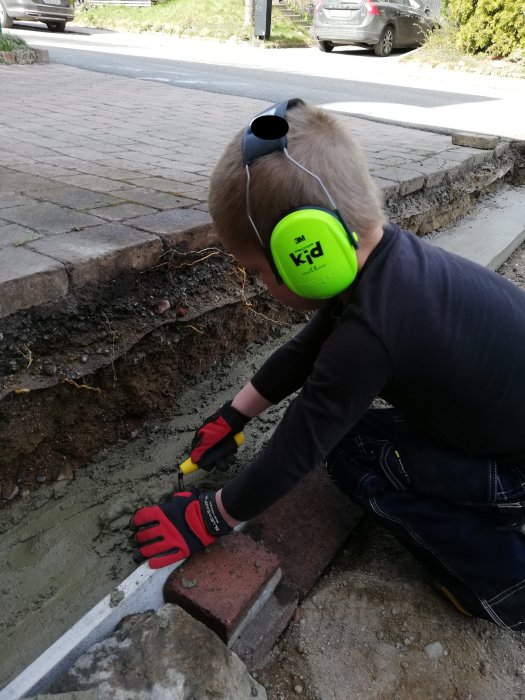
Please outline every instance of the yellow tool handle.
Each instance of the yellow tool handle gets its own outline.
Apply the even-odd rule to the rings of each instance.
[[[192,462],[191,457],[188,457],[184,462],[180,464],[179,469],[184,475],[186,475],[198,470],[198,464]],[[243,432],[240,432],[234,435],[234,439],[238,448],[245,442],[245,437]]]

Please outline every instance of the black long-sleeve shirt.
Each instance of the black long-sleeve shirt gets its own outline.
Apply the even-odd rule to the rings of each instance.
[[[465,453],[490,456],[511,461],[525,460],[525,293],[503,277],[465,259],[446,252],[389,223],[378,246],[372,252],[355,281],[349,301],[330,300],[295,337],[272,354],[251,380],[256,389],[273,404],[299,389],[299,394],[288,408],[265,449],[245,470],[224,486],[222,497],[226,510],[234,517],[244,521],[259,513],[284,494],[332,450],[357,421],[378,395],[398,408],[426,434]]]

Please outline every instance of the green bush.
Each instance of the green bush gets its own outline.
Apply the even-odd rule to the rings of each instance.
[[[447,14],[458,27],[458,48],[472,54],[484,52],[496,58],[508,56],[515,51],[525,49],[525,17],[523,4],[516,0],[447,0],[446,5]]]

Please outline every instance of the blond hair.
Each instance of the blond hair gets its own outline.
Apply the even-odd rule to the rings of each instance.
[[[285,113],[289,124],[288,149],[290,156],[321,178],[349,227],[361,236],[383,224],[384,220],[381,195],[371,177],[362,151],[343,122],[325,110],[301,103]],[[331,208],[326,196],[316,180],[292,163],[280,150],[260,159],[250,165],[250,201],[251,215],[264,242],[268,242],[270,234],[278,220],[292,209],[307,205]],[[225,247],[238,253],[250,251],[259,246],[256,236],[247,216],[246,197],[246,172],[242,162],[242,144],[244,129],[237,133],[226,147],[211,176],[209,195],[209,210],[220,238]]]

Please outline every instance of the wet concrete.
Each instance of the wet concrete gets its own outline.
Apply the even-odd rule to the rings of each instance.
[[[186,457],[191,437],[200,420],[229,398],[249,379],[265,357],[299,327],[289,327],[280,331],[278,338],[248,346],[245,361],[229,362],[208,372],[182,395],[169,420],[151,422],[135,432],[133,437],[102,451],[85,467],[76,471],[74,480],[65,480],[50,484],[42,483],[38,489],[15,501],[0,511],[0,559],[3,563],[0,608],[2,612],[3,643],[0,652],[0,686],[9,681],[135,568],[127,539],[129,518],[136,507],[158,499],[176,486],[176,465]],[[247,439],[234,470],[248,462],[262,445],[284,407],[270,409],[262,418],[252,421],[245,431]],[[227,479],[227,474],[198,473],[187,478],[187,485],[198,482],[204,487],[217,488]]]

